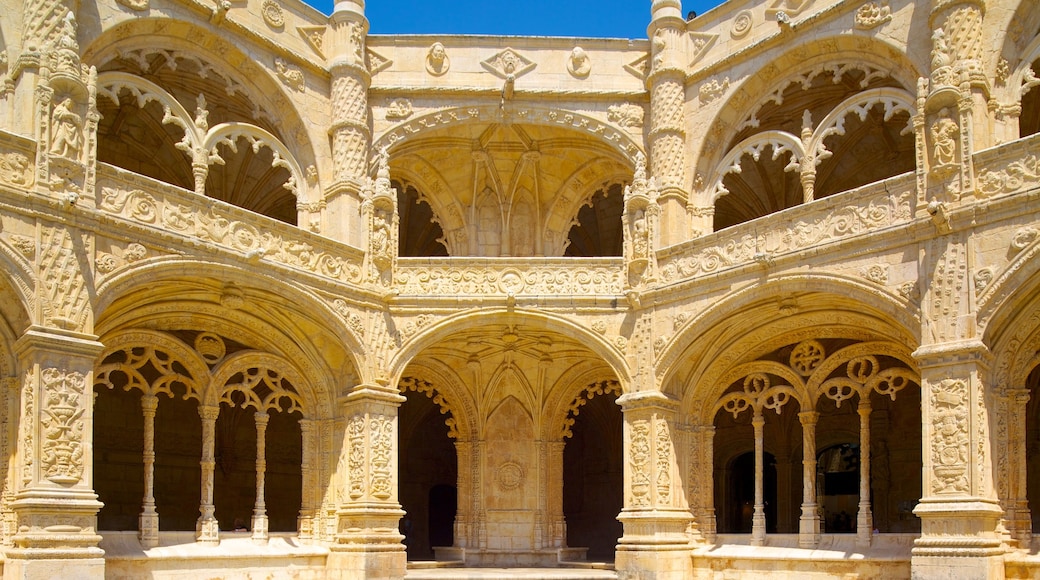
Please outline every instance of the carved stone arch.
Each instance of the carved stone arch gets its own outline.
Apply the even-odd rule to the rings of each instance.
[[[1007,265],[999,273],[995,273],[991,282],[977,295],[978,313],[977,317],[980,324],[988,328],[994,324],[1000,324],[1000,320],[1012,315],[1013,311],[1008,310],[1007,304],[1020,299],[1024,288],[1032,288],[1040,282],[1035,282],[1040,276],[1040,237],[1035,228],[1021,229],[1019,233],[1034,239],[1026,245],[1014,247],[1017,252]]]
[[[197,351],[177,338],[164,332],[143,328],[133,328],[116,331],[100,338],[105,347],[97,359],[95,370],[95,382],[112,370],[118,370],[126,365],[103,362],[114,354],[126,350],[142,347],[161,351],[171,356],[173,360],[182,365],[188,372],[187,381],[178,377],[177,380],[184,383],[188,390],[181,398],[193,398],[201,402],[209,387],[210,369]],[[154,382],[142,388],[136,384],[146,394],[157,395]],[[167,389],[164,393],[172,397],[171,392]],[[110,389],[112,384],[107,384]]]
[[[36,306],[37,299],[35,294],[36,280],[35,268],[22,252],[11,246],[6,238],[0,236],[0,273],[0,298],[8,293],[4,286],[9,287],[12,300],[0,300],[0,317],[6,318],[14,331],[20,334],[21,328],[15,328],[22,325],[26,327],[33,322],[40,322],[36,319],[39,315]]]
[[[111,71],[99,73],[97,81],[98,95],[106,97],[116,105],[120,104],[120,95],[127,91],[135,101],[138,107],[142,108],[151,101],[159,104],[164,110],[163,124],[175,125],[184,131],[183,150],[188,157],[189,163],[191,158],[191,149],[202,142],[204,136],[197,130],[193,117],[174,96],[170,94],[162,87],[144,78],[127,73]]]
[[[1024,386],[1030,373],[1040,362],[1040,265],[1033,264],[1031,275],[1021,273],[1008,280],[1008,293],[998,302],[990,303],[985,311],[980,311],[980,320],[984,313],[986,317],[982,339],[993,355],[995,363],[991,367],[992,383],[997,389],[1020,388]]]
[[[227,37],[215,34],[213,30],[189,21],[147,16],[114,21],[113,25],[93,36],[93,42],[83,48],[82,62],[104,71],[107,64],[119,59],[134,61],[134,53],[163,53],[171,58],[197,63],[200,71],[217,85],[221,82],[225,85],[221,90],[226,94],[241,94],[247,99],[256,117],[270,122],[271,127],[278,127],[282,137],[301,166],[318,165],[318,150],[327,151],[326,139],[312,136],[302,115],[296,109],[293,99],[288,96],[291,89],[278,80],[274,62],[262,64],[237,46]],[[189,87],[191,83],[177,83]]]
[[[707,399],[716,399],[711,412],[706,418],[711,418],[720,410],[727,395],[727,390],[737,381],[756,374],[772,375],[787,381],[786,385],[790,390],[794,400],[802,410],[812,409],[815,400],[808,391],[803,378],[786,365],[772,361],[758,360],[738,365],[719,377],[713,390],[714,396],[708,394]],[[784,385],[771,384],[764,392],[768,392]]]
[[[401,376],[406,366],[424,350],[458,332],[483,326],[493,322],[497,324],[531,324],[542,330],[573,338],[589,349],[615,373],[626,393],[631,383],[631,374],[623,352],[603,336],[560,316],[541,311],[518,307],[510,309],[498,307],[492,308],[488,307],[463,312],[447,317],[432,324],[404,342],[389,363],[389,376]]]
[[[144,260],[118,271],[97,286],[95,308],[99,316],[111,307],[115,301],[139,290],[148,289],[163,283],[176,284],[185,282],[184,273],[185,264],[190,263],[194,276],[198,278],[207,277],[244,288],[256,285],[260,279],[266,292],[287,298],[300,307],[298,312],[307,312],[330,329],[354,357],[350,362],[357,372],[362,374],[364,367],[358,363],[369,349],[366,342],[348,323],[345,316],[339,313],[334,306],[305,287],[287,284],[284,280],[264,276],[258,279],[258,274],[218,262],[204,261],[197,257],[189,261],[178,255]]]
[[[908,368],[919,375],[920,371],[910,352],[904,347],[894,343],[883,341],[867,341],[846,346],[830,354],[813,372],[806,380],[806,386],[808,393],[812,396],[814,406],[823,394],[819,389],[833,371],[857,357],[877,355],[887,356],[900,361]]]
[[[793,46],[759,69],[760,73],[732,84],[728,99],[719,109],[719,113],[704,134],[712,136],[705,140],[695,157],[699,161],[691,174],[694,180],[689,186],[693,192],[712,183],[706,180],[704,186],[696,186],[696,175],[710,176],[713,168],[718,167],[724,154],[730,150],[725,147],[742,131],[743,121],[774,93],[816,68],[829,69],[840,69],[845,63],[866,66],[888,73],[895,82],[904,88],[915,87],[919,76],[926,76],[909,57],[903,48],[883,37],[869,37],[845,34],[815,38],[810,42]]]
[[[1032,0],[1018,0],[1015,10],[990,11],[986,15],[987,25],[984,29],[984,34],[1002,35],[1002,38],[993,38],[984,40],[986,46],[1000,47],[992,53],[992,62],[985,63],[986,71],[997,69],[997,89],[1002,81],[1005,85],[1002,96],[1005,103],[1019,103],[1022,96],[1022,81],[1025,70],[1029,65],[1040,57],[1040,35],[1034,36],[1040,24],[1040,14]],[[1007,65],[1007,77],[1002,79],[999,68]]]
[[[477,412],[475,404],[470,393],[460,386],[461,382],[453,370],[435,360],[428,359],[417,364],[409,365],[402,376],[395,381],[402,391],[406,389],[422,393],[440,407],[441,413],[453,419],[453,423],[448,425],[450,436],[458,440],[466,441],[473,440],[477,431]],[[426,385],[405,385],[408,380],[421,381]]]
[[[247,346],[275,352],[295,362],[315,390],[309,417],[320,418],[331,416],[337,390],[345,385],[333,383],[335,373],[326,363],[323,355],[307,334],[286,334],[297,326],[285,322],[296,316],[303,317],[329,334],[341,351],[358,382],[372,381],[368,367],[361,364],[368,349],[346,320],[328,303],[305,289],[222,264],[206,262],[192,262],[192,277],[185,277],[183,259],[171,259],[129,268],[110,279],[97,291],[98,333],[102,335],[124,328],[133,328],[146,324],[151,328],[190,328],[198,330],[233,328]],[[275,304],[275,309],[230,308],[222,305],[229,289],[248,301]],[[261,312],[278,312],[278,321]]]
[[[795,274],[778,276],[763,286],[755,285],[732,292],[714,301],[711,306],[684,323],[662,349],[656,365],[656,375],[664,391],[684,400],[691,390],[677,382],[678,367],[684,356],[700,342],[707,340],[703,348],[711,348],[712,341],[716,340],[711,329],[734,328],[734,333],[751,331],[735,329],[731,321],[735,313],[745,312],[755,307],[767,307],[775,318],[788,318],[780,309],[789,306],[797,307],[797,295],[804,293],[806,288],[812,288],[814,292],[833,301],[834,307],[868,318],[872,315],[884,320],[888,328],[884,329],[893,341],[913,350],[920,341],[920,315],[916,306],[893,294],[861,280],[834,274]],[[785,305],[784,298],[795,298],[795,302]]]
[[[299,204],[312,203],[320,200],[310,198],[319,193],[307,187],[304,173],[290,151],[276,136],[264,129],[253,124],[237,122],[233,123],[223,123],[210,129],[202,141],[202,147],[216,155],[218,145],[224,145],[236,149],[238,139],[245,139],[256,153],[262,146],[271,149],[274,158],[271,166],[286,169],[291,175],[290,180],[283,186],[293,194]]]
[[[226,358],[213,369],[209,391],[205,393],[204,404],[208,406],[217,406],[223,402],[235,406],[229,396],[233,389],[244,394],[246,399],[238,406],[253,407],[257,412],[278,409],[288,412],[299,411],[304,418],[312,419],[316,418],[314,409],[317,405],[314,394],[314,389],[292,362],[285,358],[271,353],[251,350],[236,353]],[[272,378],[276,383],[286,379],[292,386],[295,391],[287,390],[277,384],[274,388],[267,387],[273,392],[269,394],[258,393],[255,387],[262,382],[270,382],[264,378]],[[248,381],[229,388],[228,382],[238,374],[243,374],[245,379],[256,378],[256,385],[250,385]],[[254,369],[263,372],[269,372],[268,377],[253,377],[248,373]]]
[[[615,377],[605,372],[601,365],[591,361],[574,366],[561,376],[550,390],[543,408],[547,420],[543,422],[540,436],[546,441],[557,440],[562,436],[566,436],[573,422],[573,418],[580,412],[580,407],[594,396],[600,396],[609,391],[619,396],[623,393],[621,385]],[[583,397],[584,401],[579,402]]]
[[[451,195],[451,205],[442,204],[442,192],[451,190],[437,168],[419,156],[406,155],[400,158],[392,159],[391,168],[394,180],[400,180],[402,184],[414,186],[419,194],[419,199],[429,204],[433,212],[435,221],[447,232],[464,226],[464,221],[461,216],[465,209],[454,194]],[[411,160],[423,166],[419,169],[409,166],[402,166],[395,162],[404,162]],[[440,195],[430,195],[431,191]]]
[[[574,111],[541,105],[532,104],[517,108],[523,109],[523,123],[575,130],[585,134],[598,142],[605,143],[622,156],[634,167],[637,154],[643,151],[638,142],[632,139],[624,128]],[[459,124],[495,122],[503,121],[501,108],[495,104],[448,108],[411,118],[388,129],[374,140],[373,150],[385,148],[392,152],[394,148],[406,142],[421,138],[428,132]],[[514,111],[514,115],[519,115],[521,111]]]
[[[845,134],[844,122],[847,117],[856,114],[862,121],[873,107],[880,104],[884,109],[884,120],[888,122],[896,113],[905,112],[910,118],[904,132],[913,132],[911,121],[916,112],[915,97],[905,90],[887,87],[882,87],[861,92],[843,101],[837,106],[817,125],[806,149],[818,166],[827,156],[828,151],[824,143],[828,137]]]
[[[766,131],[750,137],[737,144],[728,152],[713,171],[709,188],[711,204],[716,203],[720,197],[730,192],[723,186],[723,179],[728,175],[733,173],[738,174],[742,172],[742,161],[745,156],[750,156],[755,162],[759,161],[761,155],[766,148],[772,148],[772,159],[777,160],[782,155],[787,154],[791,155],[791,161],[784,167],[784,171],[797,171],[800,163],[806,154],[800,139],[788,133],[781,131]]]
[[[584,205],[589,204],[595,194],[615,183],[626,183],[631,181],[633,174],[616,172],[613,165],[608,159],[598,158],[588,162],[577,171],[555,192],[553,204],[547,209],[545,217],[540,227],[543,238],[547,236],[552,232],[559,232],[565,237],[570,228],[577,219],[578,210]],[[579,177],[587,168],[597,173],[597,182],[591,185],[587,184],[582,187],[578,185]]]

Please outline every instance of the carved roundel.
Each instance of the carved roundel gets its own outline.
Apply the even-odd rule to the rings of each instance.
[[[753,21],[752,13],[748,10],[743,10],[736,15],[732,22],[731,35],[734,38],[740,38],[748,34],[752,27]]]
[[[501,291],[507,294],[519,294],[524,288],[526,284],[519,272],[512,270],[507,270],[500,276],[498,284]]]
[[[497,470],[496,476],[497,482],[500,488],[507,491],[519,488],[523,482],[525,475],[522,467],[517,462],[507,461],[500,465]]]
[[[214,365],[224,358],[226,351],[225,343],[221,337],[213,333],[203,332],[196,337],[194,344],[196,350],[207,364]]]
[[[800,343],[795,347],[790,356],[790,366],[799,374],[804,377],[810,376],[814,370],[826,359],[825,350],[822,344],[814,340],[807,340]]]

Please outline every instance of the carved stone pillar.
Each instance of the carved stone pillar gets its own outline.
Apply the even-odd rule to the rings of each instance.
[[[755,466],[754,499],[750,545],[755,546],[764,546],[766,533],[766,519],[764,509],[764,427],[765,421],[760,408],[755,407],[752,422],[754,433],[754,462]]]
[[[297,529],[300,539],[311,539],[315,536],[314,523],[315,512],[317,505],[318,485],[316,479],[316,456],[317,446],[315,435],[315,420],[303,419],[299,422],[301,433],[302,452],[301,467],[302,490],[301,499],[301,508],[298,518]]]
[[[873,528],[873,518],[871,506],[870,466],[871,462],[870,443],[870,418],[872,409],[868,391],[864,397],[861,393],[857,409],[860,419],[860,472],[859,501],[857,519],[857,543],[862,546],[870,546]]]
[[[198,411],[201,419],[202,433],[202,452],[200,461],[201,479],[200,516],[197,521],[196,530],[196,540],[202,543],[219,544],[219,526],[214,514],[215,510],[213,493],[214,489],[215,455],[215,431],[219,410],[219,406],[199,406]]]
[[[1005,514],[1012,536],[1023,547],[1029,546],[1032,538],[1031,515],[1027,497],[1027,473],[1028,467],[1026,434],[1026,412],[1031,392],[1027,389],[1010,389],[1006,394],[1008,407],[1007,432],[1006,452],[1009,456],[1010,473],[1006,474],[1009,490]]]
[[[256,480],[256,497],[254,511],[252,519],[252,540],[259,542],[266,542],[268,538],[269,521],[266,513],[265,490],[266,460],[266,429],[269,422],[269,415],[265,412],[254,413],[256,433],[256,458],[255,462]]]
[[[974,131],[974,125],[986,128],[988,118],[989,80],[983,69],[983,45],[982,26],[986,7],[984,0],[933,0],[929,20],[932,30],[931,79],[921,79],[918,113],[920,117],[918,143],[920,190],[922,201],[955,203],[965,196],[971,196],[974,189],[973,153],[992,145],[992,132],[987,130]]]
[[[992,473],[993,463],[989,451],[989,411],[981,377],[986,375],[987,348],[975,338],[921,346],[914,354],[922,372],[923,498],[913,512],[921,518],[922,534],[915,542],[911,562],[913,578],[1004,578],[1002,538],[996,529],[1002,513],[996,494]]]
[[[622,215],[624,242],[623,252],[627,271],[626,288],[634,290],[656,280],[656,250],[658,246],[659,235],[660,207],[657,201],[658,195],[653,177],[648,180],[646,174],[645,159],[640,152],[637,158],[633,184],[624,188],[624,211]]]
[[[546,547],[555,548],[561,548],[566,546],[567,531],[563,508],[563,457],[565,445],[564,441],[554,441],[546,444],[547,448],[548,477],[547,484],[552,488],[549,494],[549,501],[547,506],[549,536]]]
[[[347,227],[358,213],[361,192],[367,177],[371,133],[369,125],[368,89],[371,81],[366,60],[365,43],[368,27],[363,0],[344,0],[336,3],[329,21],[330,31],[331,117],[330,133],[332,142],[333,182],[325,193],[328,214],[337,218],[327,222],[326,235],[335,239],[352,243],[359,246],[363,243],[362,230],[352,231]]]
[[[473,484],[474,467],[473,462],[474,446],[473,442],[456,440],[455,445],[457,453],[457,510],[454,525],[454,547],[464,549],[475,544],[473,525],[475,518],[473,502],[474,491]]]
[[[819,413],[812,411],[800,412],[798,416],[802,427],[803,437],[803,496],[799,526],[799,546],[803,548],[813,548],[817,546],[820,538],[821,528],[817,499],[816,482],[817,463],[816,454],[816,429]]]
[[[397,204],[397,191],[391,187],[387,152],[383,149],[377,157],[377,176],[375,180],[366,183],[362,196],[364,200],[361,207],[362,218],[366,226],[367,245],[366,262],[367,277],[370,283],[388,291],[393,282],[392,275],[398,257],[399,233],[399,214]]]
[[[144,422],[143,427],[143,432],[144,495],[142,505],[142,511],[139,517],[139,540],[142,546],[147,548],[157,546],[159,542],[159,518],[155,508],[154,491],[154,464],[155,460],[154,441],[154,421],[156,414],[158,402],[157,396],[150,394],[144,394],[141,398],[141,404]]]
[[[103,551],[97,547],[101,538],[96,533],[96,514],[102,506],[92,488],[92,467],[93,401],[91,380],[94,360],[103,347],[91,335],[32,325],[15,345],[22,375],[19,446],[17,463],[20,475],[19,488],[11,505],[17,520],[17,531],[13,538],[14,547],[5,551],[4,578],[76,577],[81,578],[104,578]]]
[[[646,86],[650,94],[650,128],[647,138],[650,157],[651,175],[655,177],[660,191],[662,213],[661,226],[661,245],[666,246],[683,241],[688,232],[686,207],[689,200],[688,187],[689,179],[686,147],[685,104],[686,45],[688,38],[680,0],[652,0],[652,18],[648,30],[651,43],[651,62]]]
[[[404,577],[406,562],[404,536],[399,533],[398,524],[404,513],[398,500],[398,450],[397,446],[398,408],[405,400],[396,389],[383,384],[364,384],[356,387],[345,400],[346,429],[339,464],[346,472],[346,488],[337,512],[338,530],[328,561],[327,578],[347,580],[387,579]]]
[[[691,544],[686,531],[693,519],[688,507],[675,454],[675,417],[678,404],[660,392],[630,392],[617,399],[624,412],[624,447],[625,457],[624,474],[625,496],[624,508],[618,518],[623,523],[624,533],[617,547],[615,567],[623,577],[636,577],[646,579],[684,579],[692,576],[692,562],[689,552]]]
[[[697,428],[700,463],[697,467],[700,484],[700,492],[695,492],[695,496],[699,496],[698,509],[695,514],[696,522],[705,541],[709,543],[715,543],[717,526],[714,505],[714,457],[713,448],[715,433],[715,425],[705,425]]]

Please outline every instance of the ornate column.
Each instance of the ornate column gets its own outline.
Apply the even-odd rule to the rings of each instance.
[[[982,377],[986,375],[987,349],[977,338],[923,345],[914,354],[922,371],[923,459],[923,497],[913,512],[921,518],[923,535],[915,541],[911,562],[913,578],[937,577],[954,578],[1002,578],[1004,571],[1002,538],[997,527],[1003,513],[996,496],[993,474],[993,462],[989,452],[989,410]],[[939,337],[949,336],[949,327]]]
[[[398,408],[406,399],[396,389],[383,384],[361,384],[354,388],[345,400],[346,430],[339,463],[341,468],[346,470],[346,489],[337,511],[338,531],[328,559],[327,577],[333,579],[354,580],[402,578],[405,572],[406,558],[403,536],[398,531],[399,521],[404,514],[398,500],[398,450],[397,446]]]
[[[333,183],[325,192],[326,211],[335,219],[328,220],[327,236],[361,246],[364,240],[362,228],[349,228],[358,214],[361,192],[367,178],[371,132],[369,127],[368,94],[370,78],[366,60],[365,41],[369,25],[364,13],[364,0],[339,0],[329,20],[330,27],[331,121],[330,131],[332,146]]]
[[[765,544],[766,530],[766,520],[764,510],[763,486],[764,482],[764,427],[765,421],[760,408],[755,406],[752,422],[755,443],[754,458],[755,463],[754,500],[750,546],[761,546]]]
[[[873,529],[873,519],[871,508],[870,464],[871,460],[870,447],[870,418],[872,409],[868,390],[860,396],[857,409],[860,420],[860,476],[859,501],[857,519],[857,543],[862,546],[869,546],[871,542]]]
[[[816,478],[817,467],[816,450],[816,429],[819,413],[812,411],[799,412],[798,416],[802,427],[803,437],[803,498],[799,523],[799,546],[803,548],[813,548],[818,545],[821,531],[819,508],[817,501]]]
[[[219,415],[219,406],[199,406],[198,411],[201,419],[202,433],[202,452],[200,461],[201,478],[200,518],[197,520],[196,537],[197,542],[215,544],[219,543],[219,526],[214,514],[215,509],[213,500],[215,461],[215,428],[217,419]]]
[[[1008,521],[1012,537],[1019,542],[1019,546],[1029,546],[1032,538],[1031,515],[1027,497],[1027,469],[1026,412],[1031,393],[1028,389],[1009,389],[1006,394],[1008,406],[1008,415],[1007,452],[1009,456],[1010,471],[1007,475],[1009,488],[1008,501],[1005,517]]]
[[[152,394],[144,394],[141,398],[141,404],[144,422],[143,428],[144,446],[143,453],[144,475],[144,495],[142,505],[142,511],[139,517],[139,539],[142,546],[147,548],[157,546],[159,542],[159,518],[155,508],[154,491],[154,464],[155,460],[154,441],[154,422],[157,410],[158,398]]]
[[[256,459],[255,463],[256,477],[256,497],[254,511],[252,519],[252,540],[265,543],[268,539],[268,518],[266,514],[265,491],[266,457],[266,429],[269,422],[269,415],[265,412],[254,413],[256,433]]]
[[[473,511],[473,454],[474,444],[469,441],[456,440],[454,444],[457,452],[457,510],[454,525],[454,547],[462,550],[474,544],[472,524],[475,518]]]
[[[624,508],[618,518],[623,524],[624,533],[617,547],[615,567],[623,577],[637,577],[643,579],[684,579],[692,576],[691,544],[687,529],[694,520],[688,508],[675,454],[675,422],[678,403],[658,391],[625,393],[617,400],[624,412],[624,444],[625,457],[624,474],[625,496]]]
[[[929,20],[932,29],[931,78],[920,78],[917,126],[919,190],[921,201],[951,204],[972,196],[975,188],[975,178],[972,158],[975,151],[991,146],[991,132],[987,130],[975,131],[974,124],[981,123],[984,128],[988,121],[989,81],[983,69],[983,47],[982,26],[986,7],[984,0],[933,0]]]
[[[715,543],[717,526],[714,505],[714,477],[715,473],[713,448],[715,433],[714,425],[697,426],[699,453],[701,459],[699,468],[700,476],[700,507],[695,515],[698,526],[705,541],[709,543]]]
[[[315,439],[315,421],[308,419],[301,419],[299,423],[301,432],[302,453],[301,464],[302,493],[301,502],[301,508],[298,518],[297,529],[300,539],[310,539],[314,537],[314,514],[317,503],[316,499],[317,489],[317,484],[315,480],[315,457],[317,446]]]
[[[563,458],[565,442],[561,441],[554,441],[547,444],[548,450],[548,463],[550,467],[548,481],[548,485],[552,486],[548,505],[549,539],[549,546],[556,548],[566,547],[567,532],[563,508]]]
[[[661,211],[661,245],[668,246],[685,240],[688,236],[687,205],[690,201],[688,189],[689,182],[686,146],[685,105],[686,46],[688,38],[680,0],[652,0],[652,18],[647,31],[651,42],[651,61],[646,85],[650,95],[650,128],[647,138],[650,159],[651,175],[656,178],[660,194]]]
[[[78,331],[32,325],[15,344],[22,376],[22,392],[18,457],[21,479],[11,507],[17,519],[17,531],[13,538],[14,547],[5,551],[4,578],[70,577],[99,579],[104,576],[103,551],[96,547],[101,538],[96,533],[96,515],[101,506],[92,488],[92,452],[93,414],[92,374],[94,361],[103,346],[92,336]]]
[[[623,252],[627,270],[626,289],[636,291],[645,285],[657,280],[656,250],[658,246],[659,234],[660,209],[654,178],[647,179],[645,159],[640,152],[637,157],[633,183],[624,189],[624,211],[622,215],[624,242]]]
[[[397,204],[397,191],[391,187],[389,171],[389,161],[387,151],[383,149],[377,157],[377,176],[375,180],[367,181],[362,193],[361,215],[364,221],[367,240],[366,264],[367,278],[369,282],[388,292],[393,282],[392,277],[398,254],[399,234],[399,216]]]

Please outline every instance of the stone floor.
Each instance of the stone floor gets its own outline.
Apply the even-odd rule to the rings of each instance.
[[[513,579],[536,580],[617,580],[618,576],[614,570],[595,569],[548,568],[409,568],[406,573],[405,580],[509,580]]]

